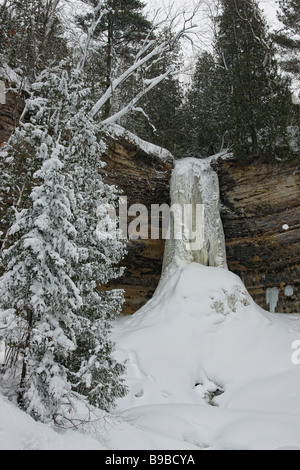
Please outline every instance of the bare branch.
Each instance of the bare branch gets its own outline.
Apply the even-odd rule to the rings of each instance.
[[[167,19],[161,20],[153,27],[152,32],[157,28],[157,25],[164,30],[169,32],[169,36],[166,40],[165,36],[158,36],[153,40],[153,34],[149,33],[147,38],[143,42],[131,66],[113,80],[105,92],[94,105],[91,111],[93,117],[100,112],[103,107],[112,96],[115,90],[138,71],[143,70],[144,73],[150,70],[153,65],[163,59],[168,52],[176,46],[183,38],[187,38],[192,41],[191,36],[195,31],[196,25],[194,20],[202,2],[200,1],[189,15],[184,12],[177,11],[173,16],[167,16]],[[164,73],[149,82],[141,81],[141,89],[127,106],[109,118],[105,119],[101,124],[109,124],[115,122],[129,112],[143,96],[174,71],[170,68]]]
[[[104,120],[101,124],[104,125],[112,124],[116,122],[133,109],[140,99],[144,96],[152,89],[156,86],[168,76],[172,71],[170,68],[167,72],[161,75],[150,81],[150,82],[147,87],[141,90],[131,101],[127,106],[123,107],[120,111],[116,113],[112,116]]]
[[[83,50],[82,56],[79,61],[78,66],[78,70],[83,70],[86,60],[88,51],[95,32],[97,27],[103,18],[109,11],[108,9],[103,9],[101,12],[100,11],[103,6],[103,2],[99,2],[99,3],[95,10],[94,10],[92,23],[89,29],[88,30],[87,36]],[[99,15],[98,16],[99,11],[100,13]]]
[[[135,61],[133,65],[127,69],[124,73],[112,81],[111,85],[93,107],[91,111],[91,115],[94,116],[99,112],[104,105],[111,97],[114,90],[118,87],[144,65],[150,61],[155,57],[160,56],[166,50],[167,46],[167,42],[163,42],[159,44],[151,51],[143,57],[142,57],[145,52],[149,49],[148,45],[145,46],[144,50],[139,52],[139,60]]]

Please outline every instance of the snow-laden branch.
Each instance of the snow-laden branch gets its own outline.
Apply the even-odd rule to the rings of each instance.
[[[105,125],[112,124],[116,122],[124,116],[133,109],[140,99],[144,96],[152,89],[165,79],[172,71],[171,67],[163,74],[155,78],[156,79],[149,80],[148,86],[144,88],[132,99],[128,105],[124,107],[118,112],[101,122],[103,123],[100,124]]]
[[[96,103],[93,107],[91,111],[91,115],[94,116],[98,113],[106,102],[111,98],[113,91],[117,88],[145,64],[152,60],[154,58],[161,55],[167,48],[167,42],[163,42],[157,45],[154,49],[147,54],[142,56],[149,48],[147,44],[139,55],[140,58],[134,62],[134,64],[126,70],[120,76],[113,80],[110,86],[102,96]]]
[[[82,71],[85,65],[88,52],[90,45],[97,27],[103,18],[108,12],[110,10],[106,9],[102,9],[103,7],[103,2],[99,2],[98,6],[95,9],[93,15],[93,20],[89,29],[88,30],[86,40],[83,49],[82,57],[81,57],[77,68]]]
[[[137,72],[143,70],[144,73],[150,70],[152,66],[164,58],[180,41],[183,38],[189,37],[189,34],[194,32],[196,25],[194,21],[195,16],[201,2],[199,3],[192,13],[187,17],[177,12],[169,21],[167,25],[166,21],[160,21],[158,24],[161,29],[165,25],[165,30],[169,31],[169,36],[158,35],[153,40],[153,34],[149,34],[147,38],[141,43],[141,47],[136,54],[133,63],[122,73],[113,80],[107,89],[94,105],[91,111],[91,116],[94,117],[100,112],[103,107],[112,97],[114,93],[120,86]],[[173,70],[172,66],[164,73],[153,79],[146,79],[140,81],[140,89],[132,100],[122,109],[110,117],[104,120],[101,124],[109,124],[115,122],[129,112],[143,96],[156,86],[170,74]],[[178,25],[180,18],[182,24]]]

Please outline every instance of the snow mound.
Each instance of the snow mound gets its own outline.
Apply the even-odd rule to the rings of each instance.
[[[255,304],[239,277],[224,269],[192,263],[173,272],[160,286],[157,292],[147,305],[130,318],[121,318],[115,329],[115,339],[117,343],[119,359],[128,359],[127,381],[130,391],[129,395],[119,402],[119,410],[128,410],[123,414],[143,429],[151,430],[153,434],[173,438],[173,442],[188,443],[199,448],[226,449],[256,449],[299,448],[300,402],[299,394],[300,386],[299,366],[292,363],[292,343],[300,337],[300,315],[276,315],[263,310]]]
[[[0,395],[0,449],[55,449],[86,450],[91,449],[206,450],[257,450],[261,449],[300,450],[299,426],[300,422],[300,368],[292,363],[292,344],[300,338],[300,315],[284,315],[272,314],[261,309],[253,302],[240,278],[225,269],[192,263],[165,276],[157,292],[147,305],[133,316],[119,318],[114,330],[118,358],[128,360],[126,380],[129,388],[128,396],[119,401],[116,414],[96,419],[75,431],[56,431],[49,425],[38,423]]]

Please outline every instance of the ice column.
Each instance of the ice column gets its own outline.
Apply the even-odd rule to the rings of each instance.
[[[210,159],[203,160],[192,158],[187,158],[176,162],[171,179],[170,185],[171,205],[183,208],[188,205],[194,208],[190,213],[196,215],[196,205],[203,205],[204,209],[204,216],[202,222],[203,226],[199,227],[203,234],[203,242],[202,246],[192,250],[183,232],[181,239],[176,239],[172,236],[166,240],[163,267],[163,274],[164,272],[182,267],[187,264],[194,262],[208,266],[227,268],[226,259],[226,253],[224,232],[220,215],[219,200],[219,183],[217,173],[211,168]]]
[[[0,366],[4,364],[5,364],[5,345],[4,341],[0,340]]]

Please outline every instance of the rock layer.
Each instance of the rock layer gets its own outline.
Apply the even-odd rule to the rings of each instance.
[[[279,294],[275,312],[293,313],[300,312],[300,170],[299,163],[293,162],[278,164],[267,164],[257,160],[250,165],[241,167],[233,160],[219,161],[216,167],[219,176],[222,210],[222,217],[226,241],[228,267],[242,278],[249,292],[257,303],[265,309],[269,309],[266,300],[271,291]]]
[[[142,204],[148,209],[149,239],[144,240],[129,240],[127,245],[128,253],[122,263],[125,268],[125,272],[123,276],[107,286],[109,288],[124,288],[126,301],[123,308],[123,313],[129,314],[133,313],[143,306],[152,296],[157,287],[161,276],[165,241],[161,238],[157,240],[151,240],[151,222],[150,217],[152,204],[170,204],[170,182],[173,165],[173,160],[170,154],[165,154],[165,158],[161,158],[153,151],[155,147],[145,145],[145,149],[143,149],[142,141],[138,142],[133,138],[128,137],[128,133],[123,135],[119,135],[117,139],[113,137],[107,138],[107,152],[101,157],[107,164],[103,171],[106,182],[116,185],[127,199],[128,208],[135,204]],[[134,220],[128,216],[128,223]]]

